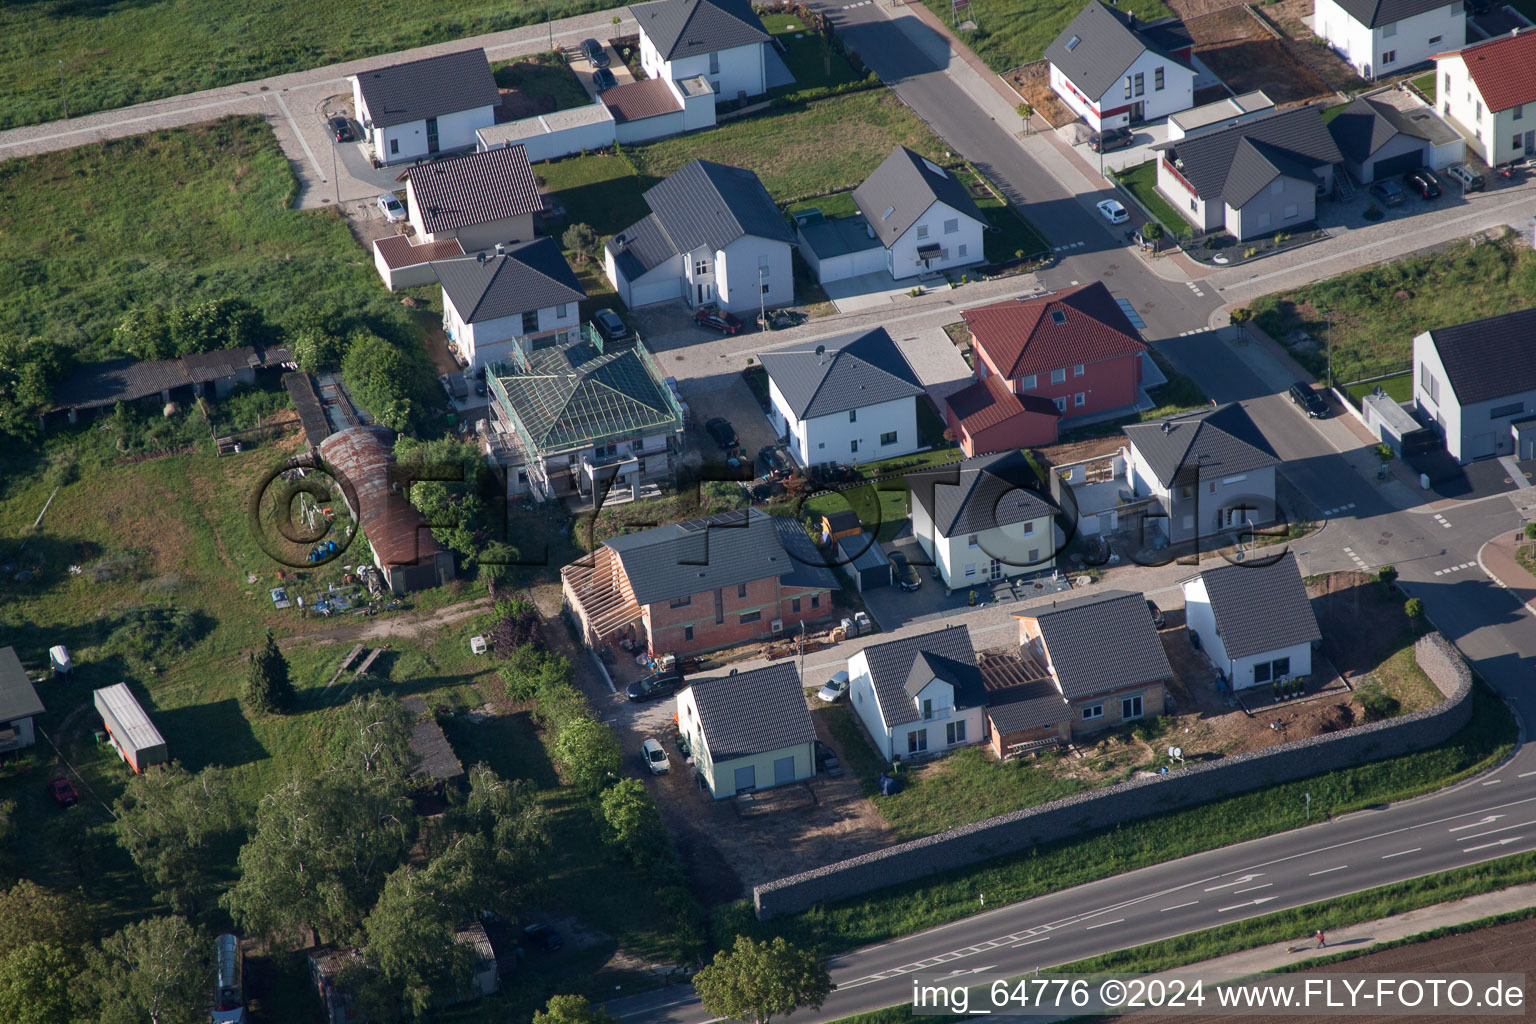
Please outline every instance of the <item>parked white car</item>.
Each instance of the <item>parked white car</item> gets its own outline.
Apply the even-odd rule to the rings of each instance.
[[[1096,204],[1097,209],[1113,224],[1125,223],[1129,218],[1129,214],[1119,201],[1112,199],[1107,199]]]
[[[377,205],[388,222],[394,223],[404,220],[406,216],[405,208],[393,193],[380,195],[377,199]]]
[[[667,774],[670,769],[669,757],[658,741],[653,738],[648,738],[643,741],[641,750],[643,758],[649,771],[654,775]]]
[[[847,671],[838,671],[818,692],[817,696],[822,702],[833,703],[840,699],[848,692],[849,682],[849,675]]]

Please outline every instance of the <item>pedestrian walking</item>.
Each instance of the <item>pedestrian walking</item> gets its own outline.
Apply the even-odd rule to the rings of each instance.
[[[1317,948],[1324,948],[1326,944],[1324,933],[1321,929],[1316,932]]]

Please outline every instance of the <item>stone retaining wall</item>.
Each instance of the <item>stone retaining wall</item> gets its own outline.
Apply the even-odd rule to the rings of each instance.
[[[766,919],[981,862],[1104,827],[1426,748],[1444,741],[1468,724],[1472,711],[1472,676],[1458,651],[1437,632],[1419,639],[1415,649],[1416,661],[1447,699],[1436,707],[1340,732],[1314,736],[1272,747],[1177,769],[1168,775],[1133,780],[965,826],[769,882],[753,889],[757,916]]]

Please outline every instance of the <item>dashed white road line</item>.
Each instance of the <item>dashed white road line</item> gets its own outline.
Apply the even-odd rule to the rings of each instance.
[[[1160,909],[1160,912],[1167,912],[1196,905],[1200,902],[1195,900]]]
[[[1474,567],[1476,562],[1466,562],[1443,569],[1434,571],[1434,575],[1439,576],[1446,575]]]
[[[1124,919],[1117,919],[1112,921],[1102,922],[1097,924],[1086,926],[1085,930],[1092,930],[1120,923],[1124,923]]]
[[[1337,866],[1309,873],[1309,877],[1321,875],[1345,869],[1349,866],[1347,865],[1339,865]]]
[[[1323,516],[1333,516],[1356,508],[1356,503],[1351,502],[1337,507],[1324,510]]]
[[[1400,851],[1382,856],[1381,859],[1389,859],[1422,851],[1422,848],[1413,848],[1408,850]]]

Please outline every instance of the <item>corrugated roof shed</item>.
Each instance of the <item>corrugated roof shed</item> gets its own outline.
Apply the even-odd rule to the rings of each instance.
[[[730,676],[693,679],[690,684],[699,713],[701,730],[713,763],[779,750],[793,745],[813,743],[816,735],[799,677],[792,662],[780,663]]]
[[[54,388],[54,409],[88,409],[146,398],[177,387],[226,379],[246,369],[262,369],[279,366],[292,358],[285,348],[242,347],[199,354],[167,360],[141,361],[127,357],[84,365]]]
[[[620,84],[599,94],[599,101],[609,109],[617,123],[626,123],[680,110],[682,106],[666,80],[658,78]]]
[[[413,781],[429,778],[437,782],[448,782],[465,775],[464,770],[452,746],[425,702],[419,697],[409,697],[402,701],[403,706],[416,717],[409,744],[421,762],[409,775]]]
[[[392,433],[382,426],[351,427],[332,435],[319,446],[321,458],[343,476],[351,491],[348,495],[349,504],[355,499],[359,507],[353,509],[361,528],[384,567],[418,564],[443,552],[421,514],[395,485],[395,464]]]
[[[333,433],[312,376],[306,372],[296,371],[285,374],[282,379],[297,412],[309,446],[316,447]]]
[[[545,206],[523,146],[510,145],[490,150],[446,158],[413,167],[409,173],[410,193],[425,230],[431,234],[541,212]]]
[[[122,744],[129,745],[136,751],[146,751],[158,746],[165,747],[165,741],[126,683],[121,683],[95,690],[93,697],[94,706],[108,723],[114,737]]]
[[[436,261],[453,259],[464,255],[464,250],[457,237],[429,242],[417,243],[405,235],[391,235],[375,240],[374,246],[389,268],[394,270]]]
[[[483,48],[424,58],[359,73],[356,77],[372,123],[378,129],[487,106],[500,105],[500,94]]]

